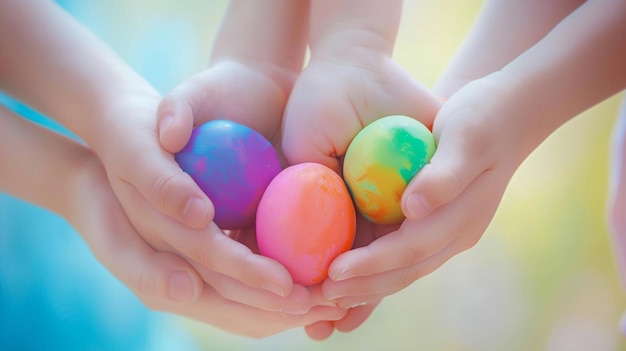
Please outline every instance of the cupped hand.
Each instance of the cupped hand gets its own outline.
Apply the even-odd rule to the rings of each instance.
[[[116,141],[109,142],[106,149],[98,154],[104,165],[111,185],[132,224],[151,247],[158,251],[177,253],[195,266],[207,283],[214,287],[228,299],[228,294],[236,294],[236,289],[224,282],[231,278],[244,285],[256,288],[259,292],[250,303],[259,308],[273,311],[284,310],[301,313],[312,307],[311,296],[303,287],[294,288],[290,275],[284,267],[275,261],[255,254],[246,246],[228,237],[210,221],[203,228],[192,228],[165,214],[152,204],[142,191],[137,182],[145,181],[149,183],[152,174],[162,180],[152,185],[161,185],[175,197],[182,196],[174,191],[179,180],[188,180],[193,188],[201,192],[190,176],[183,172],[174,159],[174,155],[160,146],[156,115],[162,98],[152,90],[147,89],[133,94],[128,93],[126,99],[115,101],[107,110],[108,119],[128,116],[127,123],[108,123],[110,129],[108,135],[127,135],[129,126],[135,126],[132,137],[121,137]],[[239,106],[241,99],[235,102]]]
[[[378,60],[368,60],[368,64],[361,65],[329,60],[312,60],[298,78],[288,102],[283,123],[283,151],[289,163],[318,162],[342,174],[342,160],[352,139],[365,126],[379,118],[390,115],[408,115],[431,127],[435,114],[442,104],[432,93],[408,74],[389,57],[383,56]],[[373,294],[366,300],[346,298],[337,300],[338,305],[351,310],[343,321],[334,322],[320,322],[305,328],[310,337],[323,340],[335,329],[348,332],[359,326],[370,314],[386,294]],[[355,248],[363,246],[363,250],[368,250],[367,245],[377,238],[397,229],[397,226],[375,225],[358,215]],[[334,282],[328,280],[322,284],[325,297],[333,299],[341,296],[332,296]],[[341,274],[342,267],[333,262],[330,272],[331,280]],[[339,262],[350,263],[352,255],[349,251],[338,258]],[[350,290],[348,295],[361,297],[364,291]]]
[[[529,152],[529,140],[534,139],[533,129],[524,117],[524,107],[509,105],[511,90],[499,74],[495,74],[468,84],[449,99],[437,114],[434,125],[434,133],[438,144],[438,148],[430,163],[420,171],[405,190],[402,201],[403,210],[407,218],[398,229],[374,240],[368,245],[339,256],[330,267],[330,279],[324,283],[324,297],[337,300],[340,306],[344,306],[375,301],[402,289],[435,270],[455,255],[475,245],[483,234],[491,221],[507,185],[516,169]]]
[[[153,309],[172,313],[205,322],[231,333],[253,337],[265,337],[285,330],[310,324],[325,319],[340,319],[345,315],[345,311],[337,307],[316,306],[307,311],[300,311],[296,314],[257,308],[225,299],[215,287],[205,283],[192,266],[177,254],[157,251],[149,245],[133,227],[110,187],[104,169],[97,158],[83,147],[81,168],[74,172],[70,190],[66,217],[83,237],[98,260],[115,276],[135,293],[144,304]],[[238,293],[254,295],[259,293],[251,290],[245,290]]]
[[[294,78],[286,70],[282,75],[279,68],[231,59],[222,59],[212,64],[210,68],[191,77],[172,90],[161,102],[158,113],[160,141],[166,151],[174,154],[180,151],[190,139],[192,128],[214,119],[227,119],[247,126],[259,132],[272,142],[280,154],[280,137],[282,116],[289,92],[283,87],[292,85],[285,81]],[[209,239],[204,253],[191,259],[205,281],[215,288],[220,295],[229,300],[267,310],[301,313],[318,304],[328,304],[319,293],[317,297],[310,290],[293,282],[287,270],[276,261],[259,255],[256,246],[254,227],[228,232],[229,236],[223,235],[213,222],[209,227]],[[194,234],[190,234],[189,240],[180,238],[192,246]],[[284,81],[275,77],[284,77]],[[154,230],[166,230],[162,227]]]

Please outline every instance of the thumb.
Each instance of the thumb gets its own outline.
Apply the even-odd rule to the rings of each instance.
[[[456,123],[448,123],[442,127],[437,148],[431,160],[410,182],[404,192],[401,201],[402,212],[409,220],[418,220],[425,217],[429,213],[455,199],[482,173],[489,170],[488,164],[487,143],[480,129]],[[436,118],[445,118],[446,110],[444,106]]]
[[[190,139],[195,120],[195,112],[198,111],[203,101],[204,90],[197,86],[196,82],[192,80],[188,80],[175,88],[164,97],[159,105],[157,114],[158,124],[159,140],[162,148],[171,153],[176,153],[182,150]]]
[[[351,140],[361,128],[358,120],[349,104],[336,103],[343,100],[335,98],[329,98],[327,94],[334,96],[336,92],[319,85],[307,77],[302,76],[300,81],[296,84],[287,104],[283,121],[282,150],[289,164],[296,164],[306,162],[315,162],[328,167],[341,175],[340,163],[338,158],[344,155]],[[316,92],[317,96],[313,99],[310,92]]]

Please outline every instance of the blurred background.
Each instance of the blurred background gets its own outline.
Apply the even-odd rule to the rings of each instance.
[[[292,330],[260,341],[231,335],[207,325],[174,317],[176,325],[187,331],[203,350],[435,350],[551,350],[626,350],[626,341],[618,331],[618,322],[626,307],[625,295],[620,286],[605,218],[610,135],[622,95],[612,98],[588,111],[556,132],[527,159],[512,180],[494,220],[476,247],[455,257],[440,269],[384,301],[363,326],[348,334],[335,333],[328,341],[310,342],[303,330]],[[227,4],[226,0],[198,1],[152,0],[94,1],[59,1],[66,9],[107,43],[134,68],[164,94],[184,79],[206,67],[212,42]],[[482,4],[481,0],[407,0],[394,55],[398,62],[425,84],[432,87],[468,31]]]

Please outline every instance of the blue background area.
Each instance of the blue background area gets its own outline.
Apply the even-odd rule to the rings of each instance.
[[[0,192],[0,350],[156,350],[195,349],[194,341],[170,315],[150,311],[122,284],[117,280],[95,259],[82,239],[65,220],[47,211]],[[34,110],[0,93],[0,103],[22,116],[61,133],[71,135],[68,130]],[[100,36],[104,27],[88,7],[96,2],[72,1],[60,1],[61,5],[90,29]],[[164,81],[169,78],[154,66],[144,72],[151,75],[157,81]],[[164,54],[162,61],[168,59]]]

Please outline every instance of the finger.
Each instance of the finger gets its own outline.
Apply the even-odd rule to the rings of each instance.
[[[141,300],[148,306],[165,301],[177,303],[190,303],[195,301],[201,293],[203,285],[202,280],[192,267],[181,258],[174,254],[168,253],[155,253],[147,244],[136,237],[136,233],[129,235],[122,230],[118,232],[101,233],[107,237],[96,238],[92,237],[86,238],[87,243],[97,259],[117,278],[132,291]]]
[[[83,199],[79,204],[86,203],[96,198],[106,210],[102,215],[77,215],[72,221],[92,251],[95,257],[106,267],[123,283],[131,289],[141,300],[148,304],[157,301],[184,302],[194,302],[202,292],[203,283],[200,277],[192,267],[184,260],[176,255],[168,253],[156,253],[137,233],[134,229],[112,193],[97,193],[102,184],[108,184],[104,178],[99,184],[90,179],[90,184],[88,188],[93,190],[88,194],[89,199]]]
[[[360,326],[367,320],[374,310],[380,303],[382,301],[382,297],[378,297],[378,299],[374,298],[375,299],[369,301],[367,304],[356,307],[350,309],[345,317],[340,320],[333,322],[336,329],[344,333],[353,331]]]
[[[433,256],[409,266],[369,276],[357,277],[337,282],[329,280],[324,283],[324,296],[329,299],[336,301],[338,306],[348,308],[368,303],[378,297],[379,298],[393,294],[407,287],[416,281],[433,272],[454,256],[469,247],[458,240],[453,242]]]
[[[295,285],[288,296],[282,297],[270,292],[248,286],[228,276],[211,271],[195,265],[194,266],[201,275],[204,281],[210,285],[223,297],[229,300],[252,306],[267,311],[281,312],[289,314],[304,314],[310,310],[314,305],[311,296],[305,287],[299,285]],[[332,307],[336,307],[333,303]]]
[[[334,331],[335,327],[332,321],[323,320],[309,325],[305,326],[305,331],[310,338],[317,341],[322,341],[327,339],[331,336]]]
[[[382,297],[373,297],[369,303],[361,304],[350,309],[348,311],[345,317],[336,321],[322,321],[306,326],[305,330],[307,334],[311,339],[321,341],[330,337],[334,331],[336,329],[344,333],[353,331],[365,322],[369,317],[377,306],[382,301]]]
[[[136,215],[134,224],[147,240],[151,244],[155,242],[165,242],[178,253],[205,268],[231,277],[249,286],[266,290],[281,296],[289,295],[293,286],[293,282],[289,273],[286,268],[276,261],[263,256],[254,254],[249,248],[224,234],[215,224],[211,222],[205,229],[194,229],[183,226],[171,218],[160,214],[152,207],[147,205],[144,200],[136,190],[130,189],[132,210]]]
[[[125,191],[121,191],[123,187],[127,188],[132,187],[138,190],[148,203],[161,212],[185,225],[194,228],[202,228],[212,221],[214,214],[214,208],[212,203],[188,174],[183,171],[170,154],[158,151],[153,153],[147,153],[136,157],[132,157],[127,161],[122,163],[120,168],[126,170],[127,178],[119,178],[114,175],[111,183],[122,204],[126,207],[127,197]],[[155,146],[147,146],[139,149],[149,150]]]
[[[196,81],[190,79],[177,86],[162,99],[159,105],[157,113],[159,133],[159,140],[162,147],[167,151],[174,154],[180,152],[188,142],[190,138],[194,124],[194,116],[200,107],[200,95],[204,95],[204,90],[199,87]],[[208,94],[205,98],[209,99],[212,94]]]
[[[489,169],[490,155],[487,138],[483,136],[484,132],[481,126],[466,125],[461,128],[448,128],[442,133],[438,142],[438,147],[430,162],[417,174],[404,191],[401,201],[403,213],[408,219],[415,220],[422,219],[432,211],[455,199],[483,172]],[[448,113],[455,113],[444,106],[436,118],[449,118]]]
[[[162,135],[161,142],[168,145],[162,145],[170,152],[174,153],[180,151],[186,144],[191,134],[191,128],[211,120],[222,119],[230,120],[247,126],[258,132],[273,143],[277,142],[281,120],[287,99],[284,90],[266,75],[238,62],[231,60],[222,60],[214,64],[210,68],[195,75],[175,88],[163,99],[158,111],[159,119],[165,127],[168,115],[174,118],[168,128],[159,129]],[[169,128],[173,128],[171,134]]]
[[[337,307],[318,306],[314,307],[304,314],[300,315],[266,311],[226,299],[210,286],[205,284],[203,293],[194,304],[175,305],[168,303],[158,306],[158,309],[186,316],[209,324],[233,334],[242,335],[255,338],[262,338],[290,329],[315,323],[321,320],[335,321],[345,317],[346,311]]]
[[[470,240],[477,240],[487,227],[498,205],[511,173],[504,173],[492,170],[483,173],[454,201],[445,206],[439,208],[421,221],[404,220],[399,230],[388,234],[374,241],[370,245],[347,252],[339,256],[334,260],[329,269],[329,277],[336,281],[359,276],[368,276],[405,267],[426,259],[442,250],[459,237],[465,238],[470,246],[475,243]]]
[[[354,108],[340,87],[328,86],[326,79],[320,77],[317,72],[323,75],[327,73],[313,67],[305,70],[299,78],[291,94],[285,110],[283,122],[283,133],[282,146],[284,155],[290,164],[296,164],[306,162],[315,162],[326,166],[337,172],[340,172],[338,157],[344,155],[351,140],[362,127]]]

